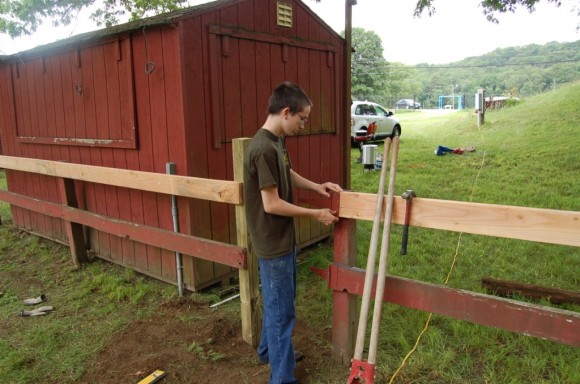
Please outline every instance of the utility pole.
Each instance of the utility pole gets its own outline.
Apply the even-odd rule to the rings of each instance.
[[[345,115],[343,116],[344,132],[343,142],[344,148],[343,155],[345,159],[344,179],[346,189],[350,189],[351,183],[350,153],[351,147],[350,141],[351,139],[350,133],[351,105],[352,101],[351,96],[351,78],[352,56],[352,6],[357,4],[357,0],[345,0],[345,51],[345,79],[344,83],[345,87],[345,97],[343,98]]]
[[[452,85],[452,108],[454,111],[455,107],[455,101],[454,103],[455,97],[454,92],[455,88],[457,88],[459,84],[454,84],[456,85]]]
[[[333,308],[341,308],[343,316],[333,316],[332,324],[332,338],[333,342],[332,355],[334,360],[345,366],[349,365],[354,352],[354,348],[356,332],[355,325],[357,310],[357,298],[349,293],[334,291],[333,296]],[[345,0],[345,38],[346,42],[345,63],[345,97],[343,97],[345,116],[343,116],[345,138],[343,136],[345,170],[345,189],[350,189],[351,181],[350,154],[351,148],[350,144],[351,76],[352,32],[352,6],[357,4],[357,0]],[[356,219],[341,219],[334,227],[334,261],[348,265],[356,265]]]

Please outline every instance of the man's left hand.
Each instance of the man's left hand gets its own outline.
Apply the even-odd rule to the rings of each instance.
[[[330,195],[328,191],[338,192],[342,192],[343,190],[339,185],[331,182],[325,182],[327,183],[319,184],[316,190],[319,194],[324,196],[326,197],[330,197]]]

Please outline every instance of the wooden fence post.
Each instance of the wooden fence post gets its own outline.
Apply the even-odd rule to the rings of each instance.
[[[73,262],[76,265],[80,265],[87,261],[87,252],[82,225],[63,219]],[[74,180],[66,178],[58,178],[58,186],[62,204],[74,208],[79,208],[75,190]]]
[[[247,269],[239,269],[241,313],[243,339],[253,347],[257,347],[259,339],[259,319],[258,304],[259,292],[258,261],[252,251],[251,243],[248,232],[244,204],[235,205],[237,236],[237,245],[242,247],[247,248]],[[234,179],[236,181],[243,182],[243,160],[250,138],[239,138],[233,140],[233,157]]]
[[[333,359],[345,366],[349,366],[354,353],[354,346],[356,334],[356,327],[357,311],[356,304],[357,300],[356,296],[344,291],[333,290],[333,315],[332,338],[332,349]],[[356,266],[356,220],[341,218],[334,226],[333,240],[334,242],[334,263],[345,264],[351,266]]]

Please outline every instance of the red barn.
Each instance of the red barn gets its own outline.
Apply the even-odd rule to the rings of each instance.
[[[345,145],[349,144],[345,131],[344,63],[345,41],[299,0],[222,0],[74,37],[0,59],[0,124],[2,153],[6,155],[153,172],[166,173],[166,162],[174,162],[179,175],[228,180],[233,180],[232,139],[252,136],[265,119],[267,100],[272,89],[285,79],[300,84],[310,95],[314,105],[307,127],[301,135],[287,140],[295,170],[312,180],[345,183]],[[133,222],[173,230],[170,196],[97,184],[77,182],[77,196],[84,209]],[[86,236],[89,248],[98,256],[170,282],[176,281],[175,255],[171,252],[103,233],[89,228]],[[236,243],[234,208],[218,203],[179,199],[180,227],[182,232],[222,242]],[[53,202],[59,202],[56,180],[52,177],[6,170],[10,191]],[[67,242],[62,220],[12,206],[13,224],[28,231],[59,241]],[[184,281],[187,288],[196,290],[229,276],[232,271],[229,267],[184,256]],[[298,222],[299,243],[303,246],[329,236],[330,230],[306,219]]]

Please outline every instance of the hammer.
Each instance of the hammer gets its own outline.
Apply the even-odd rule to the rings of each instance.
[[[402,244],[400,252],[401,255],[406,255],[407,251],[408,233],[409,229],[410,213],[413,198],[417,196],[414,190],[406,190],[401,196],[406,202],[405,216],[403,233],[402,238]]]

